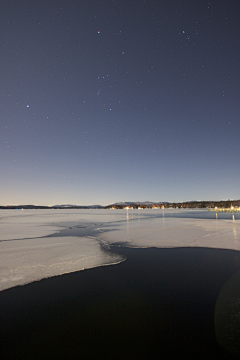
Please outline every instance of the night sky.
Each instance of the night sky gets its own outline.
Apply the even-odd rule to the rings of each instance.
[[[38,0],[2,0],[0,4],[0,37],[1,41],[0,74],[0,137],[1,205],[12,204],[37,204],[41,205],[72,204],[82,205],[99,204],[105,205],[120,201],[172,201],[240,199],[240,155],[240,2],[231,0],[198,1],[186,0],[114,0]]]

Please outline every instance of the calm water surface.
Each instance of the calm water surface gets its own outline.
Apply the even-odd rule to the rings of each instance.
[[[215,333],[214,322],[215,306],[221,290],[230,277],[240,271],[240,253],[228,250],[196,248],[162,249],[146,249],[114,248],[113,251],[121,251],[128,256],[126,261],[118,265],[97,268],[44,280],[20,287],[13,288],[0,293],[1,311],[1,345],[2,359],[18,358],[29,359],[73,359],[104,358],[135,359],[176,358],[180,356],[196,358],[235,358],[218,344]]]

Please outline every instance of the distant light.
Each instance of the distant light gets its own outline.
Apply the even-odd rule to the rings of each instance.
[[[29,108],[29,105],[27,105],[27,108]]]
[[[124,54],[124,52],[121,53]]]
[[[98,31],[98,34],[100,34],[100,31]]]

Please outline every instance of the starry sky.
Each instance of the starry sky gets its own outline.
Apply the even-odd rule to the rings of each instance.
[[[40,0],[1,0],[0,23],[1,54],[0,63],[0,136],[1,204],[37,204],[41,205],[72,204],[82,205],[99,204],[105,205],[120,201],[175,201],[240,199],[239,179],[240,175],[240,61],[240,2],[231,0],[198,1],[186,0]]]

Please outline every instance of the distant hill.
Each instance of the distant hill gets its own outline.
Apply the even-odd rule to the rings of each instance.
[[[240,207],[240,200],[232,200],[228,200],[214,201],[190,201],[174,203],[166,202],[152,202],[148,201],[140,202],[141,201],[133,202],[119,202],[109,205],[105,206],[99,205],[87,205],[83,206],[67,204],[49,206],[33,205],[12,205],[0,206],[0,209],[106,209],[113,208],[122,209],[125,207],[131,207],[135,208],[142,207],[144,208],[161,207],[162,204],[166,208],[192,209],[196,208],[200,209],[209,208],[209,209],[216,208],[231,208],[231,206],[236,207]]]
[[[135,208],[140,207],[147,208],[151,207],[160,206],[168,204],[168,202],[156,202],[144,201],[142,202],[139,201],[135,202],[119,202],[106,206],[106,208],[118,208],[131,207]]]
[[[49,206],[31,205],[12,205],[0,206],[0,209],[94,209],[105,208],[104,206],[100,205],[94,205],[84,206],[72,205],[69,204],[65,205],[57,205]]]
[[[112,204],[112,206],[127,206],[131,205],[148,206],[160,204],[166,204],[169,202],[153,202],[147,201],[141,202],[137,201],[139,202],[120,202]]]
[[[62,205],[55,205],[51,207],[54,208],[79,208],[77,209],[82,208],[87,208],[91,209],[98,208],[104,208],[104,206],[100,205],[77,205],[66,204]]]

